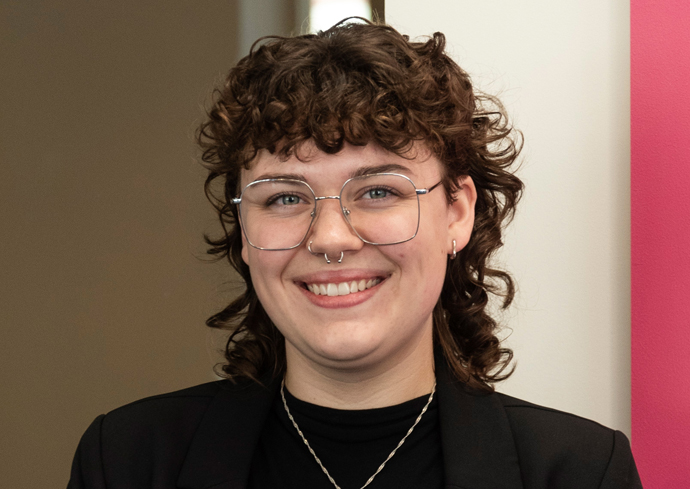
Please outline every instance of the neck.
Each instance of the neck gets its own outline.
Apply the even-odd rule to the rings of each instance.
[[[428,340],[416,345],[413,349],[392,361],[367,368],[363,367],[350,369],[325,367],[310,361],[286,344],[287,367],[285,384],[290,393],[299,399],[321,406],[347,410],[380,408],[401,403],[430,393],[435,382],[433,345],[430,335]]]

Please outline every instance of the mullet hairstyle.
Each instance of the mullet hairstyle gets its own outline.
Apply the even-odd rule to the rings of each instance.
[[[502,245],[502,230],[512,218],[524,186],[511,169],[521,149],[521,134],[513,129],[498,99],[474,92],[469,76],[445,53],[445,36],[438,32],[423,42],[413,42],[390,26],[347,19],[325,31],[294,37],[267,37],[257,40],[250,52],[229,73],[223,85],[214,91],[213,104],[197,135],[204,165],[209,170],[204,189],[218,216],[224,233],[216,238],[205,236],[209,254],[219,259],[226,258],[246,283],[246,289],[230,304],[207,320],[208,327],[229,330],[222,375],[234,381],[247,378],[257,381],[266,375],[281,376],[286,368],[284,338],[264,310],[253,286],[249,268],[241,258],[242,238],[237,209],[230,200],[239,194],[241,169],[248,169],[261,149],[284,158],[297,155],[301,146],[308,142],[329,155],[340,152],[345,143],[358,146],[374,144],[408,159],[419,142],[444,164],[443,186],[449,203],[465,176],[470,176],[476,185],[477,195],[473,233],[467,246],[448,262],[444,285],[433,314],[435,349],[440,349],[455,378],[480,391],[493,391],[493,383],[506,379],[511,373],[512,351],[499,345],[497,321],[488,314],[489,294],[498,296],[502,308],[508,308],[516,291],[511,275],[489,265],[490,258]]]

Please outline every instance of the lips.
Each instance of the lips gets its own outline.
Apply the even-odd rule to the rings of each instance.
[[[391,270],[377,269],[372,267],[335,270],[324,270],[309,272],[294,277],[293,282],[304,295],[309,302],[321,308],[336,309],[353,307],[366,302],[377,294],[381,286],[391,275]]]
[[[343,296],[366,290],[380,283],[382,279],[378,278],[374,278],[372,279],[362,279],[358,281],[353,280],[353,281],[334,283],[316,283],[306,284],[307,289],[311,292],[316,295],[328,296],[332,297],[337,296]]]

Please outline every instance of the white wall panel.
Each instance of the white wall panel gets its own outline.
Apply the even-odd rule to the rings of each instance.
[[[472,75],[477,87],[501,97],[519,129],[523,130],[526,142],[520,174],[526,184],[526,193],[500,259],[517,278],[519,291],[515,304],[505,316],[507,344],[516,351],[517,371],[498,391],[591,418],[629,434],[629,323],[629,120],[629,2],[609,0],[528,1],[506,0],[478,1],[450,0],[395,0],[386,3],[386,21],[413,37],[440,31],[446,34],[455,60]]]

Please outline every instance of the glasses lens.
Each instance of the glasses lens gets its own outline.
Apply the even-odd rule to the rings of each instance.
[[[393,244],[407,241],[416,235],[419,222],[419,202],[415,187],[410,180],[400,175],[377,174],[355,178],[349,181],[342,190],[341,202],[351,226],[365,242],[372,244]]]
[[[273,250],[292,248],[301,243],[309,229],[314,208],[314,195],[310,188],[303,182],[291,180],[271,180],[255,182],[246,187],[243,193],[240,208],[241,219],[248,241],[255,247]]]

